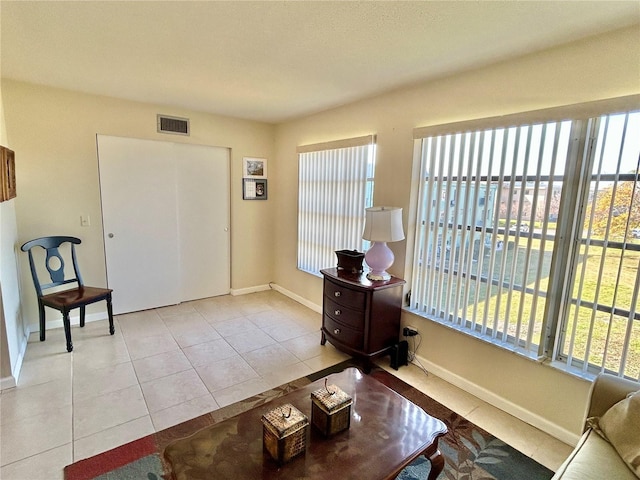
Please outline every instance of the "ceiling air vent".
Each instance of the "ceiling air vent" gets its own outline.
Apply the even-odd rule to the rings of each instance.
[[[189,119],[168,116],[159,114],[157,117],[157,131],[160,133],[166,133],[184,135],[189,135]]]

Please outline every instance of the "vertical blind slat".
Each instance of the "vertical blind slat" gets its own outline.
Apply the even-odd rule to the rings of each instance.
[[[590,356],[594,337],[594,330],[598,313],[596,300],[592,304],[587,340],[584,354],[582,358],[583,363],[581,371],[586,372],[588,368],[588,360]],[[604,267],[608,246],[605,241],[601,254],[598,270],[598,276],[594,296],[594,300],[599,298],[604,271]],[[605,161],[606,140],[608,137],[607,133],[609,126],[609,117],[607,116],[604,123],[604,143],[601,149],[601,154],[602,158],[601,167],[605,168],[604,159]],[[610,200],[609,207],[609,213],[606,228],[605,238],[608,238],[614,204]],[[594,193],[592,203],[592,211],[597,211],[597,205],[598,195]],[[615,196],[616,183],[613,187],[612,201]]]
[[[455,289],[452,293],[454,302],[452,309],[454,322],[462,325],[462,320],[459,314],[460,299],[463,280],[461,272],[461,265],[464,265],[462,254],[464,250],[464,228],[455,227],[461,224],[459,217],[459,209],[462,202],[462,180],[465,162],[465,155],[467,135],[460,135],[461,140],[458,149],[458,166],[456,188],[454,204],[451,209],[452,213],[453,236],[450,253],[454,265],[454,269],[460,273],[456,276]]]
[[[426,208],[426,213],[432,212],[435,206],[435,218],[431,217],[426,217],[424,221],[427,235],[425,246],[428,250],[425,253],[425,258],[430,253],[430,258],[424,264],[425,269],[430,266],[429,271],[429,283],[431,287],[427,296],[427,311],[432,315],[437,315],[435,299],[439,290],[439,282],[436,281],[437,277],[436,264],[437,261],[438,237],[439,226],[435,223],[439,217],[440,207],[440,194],[439,185],[435,182],[439,176],[436,175],[437,145],[441,143],[441,138],[431,139],[431,151],[429,173],[429,188],[428,205]]]
[[[520,184],[517,217],[516,215],[515,245],[513,253],[513,259],[511,263],[510,274],[510,279],[515,279],[517,272],[516,267],[518,264],[518,258],[520,254],[520,249],[521,225],[523,225],[523,212],[526,200],[525,192],[527,191],[528,183],[524,176]],[[528,166],[531,142],[531,128],[527,126],[522,128],[526,137],[524,143],[523,173],[528,171]],[[518,315],[516,321],[514,335],[517,345],[521,338],[522,322],[522,316]],[[512,305],[512,301],[518,301],[513,297],[518,297],[514,293],[513,289],[509,289],[507,299],[505,311],[511,312]],[[517,305],[520,307],[522,302]],[[509,317],[508,313],[505,318]],[[508,330],[505,327],[505,332]],[[527,344],[526,348],[530,347]]]
[[[440,219],[443,214],[442,210],[443,190],[443,180],[445,169],[445,148],[446,138],[439,138],[439,163],[440,169],[436,181],[436,215],[432,222],[434,230],[435,228],[432,244],[432,250],[434,257],[433,267],[436,278],[434,282],[433,314],[437,316],[441,315],[442,296],[444,295],[442,278],[444,278],[444,266],[442,262],[442,253],[444,250],[445,232],[444,228],[440,223]]]
[[[622,136],[618,153],[617,164],[614,187],[612,198],[612,204],[617,203],[617,194],[620,181],[620,169],[622,162],[622,155],[624,144],[624,139],[626,135],[626,129],[629,117],[627,114],[624,121],[624,127],[622,131]],[[616,306],[618,295],[626,248],[623,246],[619,259],[612,304]],[[615,315],[613,309],[609,316],[609,322],[603,355],[603,367],[606,367],[607,363],[607,354],[611,340],[612,330],[615,320]],[[621,202],[625,202],[623,198]]]
[[[475,240],[475,221],[472,220],[476,218],[479,194],[479,189],[474,187],[473,168],[477,160],[476,156],[478,139],[474,131],[470,136],[469,151],[467,162],[466,183],[465,187],[467,195],[465,199],[463,223],[465,227],[463,231],[465,233],[463,245],[470,247],[462,249],[466,254],[464,291],[463,308],[461,316],[461,325],[467,325],[467,314],[471,295],[472,277],[472,265]]]
[[[447,251],[449,251],[448,260],[446,268],[447,271],[446,276],[447,282],[444,288],[445,297],[443,306],[441,307],[447,316],[450,317],[450,310],[451,294],[453,278],[453,256],[451,253],[452,244],[453,240],[449,238],[452,234],[448,215],[448,210],[454,194],[452,191],[453,182],[450,181],[445,184],[446,191],[445,202],[443,208],[443,232],[441,246],[441,260],[447,261]],[[449,136],[447,148],[448,150],[448,161],[447,174],[449,177],[453,176],[454,152],[454,144],[456,136]]]

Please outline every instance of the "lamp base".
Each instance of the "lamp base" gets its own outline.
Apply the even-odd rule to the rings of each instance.
[[[366,276],[369,280],[376,281],[385,281],[390,279],[391,275],[386,272],[386,271],[381,274],[374,274],[371,270],[370,272],[366,274]]]
[[[385,242],[374,242],[365,255],[365,261],[371,270],[366,275],[369,280],[376,281],[384,281],[389,280],[392,276],[385,271],[393,264],[394,258],[394,254]]]

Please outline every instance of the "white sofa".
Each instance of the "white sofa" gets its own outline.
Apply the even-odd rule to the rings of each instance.
[[[585,430],[576,447],[554,475],[553,480],[635,480],[639,478],[621,457],[615,447],[596,432],[589,422],[585,422]],[[592,417],[600,418],[608,412],[612,406],[625,399],[629,393],[640,390],[640,383],[634,382],[607,374],[601,374],[596,378],[591,389],[588,412],[585,420]],[[640,439],[640,431],[638,431],[638,439]],[[640,459],[640,450],[638,454]]]

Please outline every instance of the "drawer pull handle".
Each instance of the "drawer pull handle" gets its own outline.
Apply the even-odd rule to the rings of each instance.
[[[335,291],[334,294],[335,297],[339,297],[341,296],[341,292],[339,291]]]
[[[341,314],[341,310],[337,309],[334,312],[335,315],[337,316]]]
[[[338,335],[339,333],[340,335],[341,331],[339,328],[335,328],[334,330],[334,334]]]

